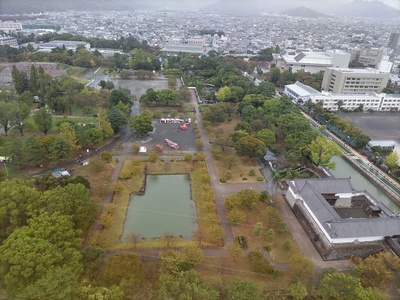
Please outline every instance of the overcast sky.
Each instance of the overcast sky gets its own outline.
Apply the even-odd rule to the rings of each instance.
[[[324,3],[335,4],[340,4],[346,2],[350,2],[353,0],[283,0],[277,1],[279,0],[273,0],[281,3],[289,3],[293,5],[300,6],[306,6],[312,8],[312,6],[320,6]],[[209,4],[215,3],[221,0],[200,0],[202,1],[194,0],[173,0],[176,4],[187,5],[191,7],[200,7],[205,6]],[[400,0],[379,0],[384,3],[400,10]],[[252,1],[256,1],[263,2],[264,0],[242,0],[239,2],[247,3],[251,3]],[[163,0],[152,0],[159,3],[163,3]],[[375,1],[373,0],[364,0],[367,1]]]

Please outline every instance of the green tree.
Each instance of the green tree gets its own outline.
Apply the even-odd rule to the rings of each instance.
[[[104,88],[109,90],[110,92],[113,88],[114,89],[115,86],[113,81],[106,81]]]
[[[263,229],[263,224],[261,222],[257,222],[254,227],[252,231],[252,235],[257,236],[259,236],[262,232],[264,228]]]
[[[232,93],[230,88],[228,86],[224,86],[219,89],[216,95],[218,101],[221,102],[227,102],[231,101],[232,97]]]
[[[17,101],[13,102],[11,102],[10,113],[10,125],[15,128],[19,130],[22,137],[26,122],[30,114],[30,110],[27,104],[23,102]]]
[[[90,146],[97,143],[101,142],[103,139],[103,134],[100,130],[100,129],[92,127],[92,128],[87,129],[85,132],[85,137],[87,140],[87,146]]]
[[[30,285],[34,283],[46,275],[50,268],[55,267],[69,267],[79,273],[81,270],[80,260],[82,255],[74,248],[81,242],[77,238],[77,234],[73,227],[74,225],[70,217],[57,213],[52,215],[40,215],[32,219],[27,226],[20,227],[11,234],[0,247],[0,274],[2,277],[8,293],[13,296],[17,295]]]
[[[45,134],[46,135],[51,128],[52,126],[52,117],[51,113],[46,110],[45,108],[41,108],[35,113],[34,117],[34,121],[39,130]]]
[[[14,64],[12,67],[11,75],[15,89],[18,94],[21,94],[29,89],[29,82],[27,74],[23,71],[18,70]]]
[[[64,122],[60,124],[59,135],[59,137],[61,137],[68,141],[70,145],[71,149],[71,150],[75,150],[79,148],[78,143],[78,138],[76,137],[76,133],[75,129],[71,123],[67,122]]]
[[[5,180],[0,183],[0,242],[3,242],[6,237],[13,233],[14,230],[22,226],[26,225],[31,214],[32,206],[39,202],[40,194],[36,189],[30,187],[29,182],[14,180]]]
[[[289,264],[290,262],[290,268],[291,272],[300,279],[306,279],[312,276],[313,270],[313,266],[312,262],[303,256],[299,255],[293,255],[290,259]]]
[[[391,172],[395,172],[399,166],[399,156],[397,152],[395,151],[393,151],[387,156],[385,160],[385,164],[389,169]]]
[[[56,136],[53,143],[49,148],[51,160],[56,161],[60,161],[58,160],[64,159],[70,156],[73,147],[70,142],[63,137],[59,136]]]
[[[157,102],[161,102],[166,104],[167,106],[171,104],[176,104],[178,101],[178,95],[176,91],[171,89],[164,89],[156,92],[156,96]]]
[[[211,122],[213,124],[215,124],[217,122],[219,122],[220,123],[225,121],[225,112],[222,107],[214,105],[212,106],[208,106],[203,112],[203,116],[204,120]]]
[[[235,143],[241,138],[249,135],[249,133],[243,130],[235,130],[230,136],[233,142],[235,142]]]
[[[252,121],[255,117],[257,114],[257,110],[254,106],[250,105],[251,106],[246,106],[242,109],[241,113],[241,117],[243,121],[248,122]]]
[[[140,138],[144,137],[146,135],[153,130],[153,126],[151,124],[151,120],[149,116],[143,115],[136,115],[129,119],[129,125],[132,131]]]
[[[123,79],[128,79],[133,75],[132,72],[131,72],[128,70],[122,70],[119,74],[120,78]]]
[[[274,270],[270,263],[264,256],[260,251],[251,251],[247,256],[250,267],[250,269],[254,272],[262,274],[269,274],[273,273]]]
[[[119,89],[111,91],[108,101],[110,106],[111,107],[118,104],[120,101],[125,104],[129,104],[128,105],[132,104],[131,97],[131,96],[128,91],[122,89]]]
[[[158,298],[156,298],[160,300],[171,299],[180,299],[203,300],[205,299],[210,300],[217,300],[219,296],[218,292],[214,290],[210,284],[202,282],[201,278],[199,274],[193,270],[189,270],[191,271],[181,272],[174,276],[175,275],[164,274],[160,276],[158,283]]]
[[[64,300],[71,300],[76,299],[76,288],[78,284],[78,275],[77,271],[69,267],[50,267],[44,275],[32,284],[27,286],[22,292],[18,294],[17,299],[20,300],[40,300],[45,299]]]
[[[38,95],[39,88],[38,77],[39,76],[38,71],[35,65],[33,63],[31,66],[29,82],[29,88],[30,92],[34,95]]]
[[[265,144],[260,140],[251,136],[246,136],[241,138],[240,138],[235,145],[235,148],[236,152],[239,156],[258,157],[265,155],[267,153],[267,149]]]
[[[232,280],[227,283],[225,287],[225,290],[227,295],[227,299],[230,300],[259,300],[263,299],[262,296],[261,292],[257,285],[251,281],[246,280],[236,279],[237,280]]]
[[[23,150],[22,163],[25,163],[26,165],[33,166],[38,166],[42,164],[46,159],[46,154],[48,154],[47,150],[46,152],[46,147],[41,143],[39,138],[35,136],[29,136],[24,139],[23,147],[22,150]],[[53,138],[49,140],[53,141]]]
[[[368,257],[360,262],[358,266],[361,271],[361,282],[364,286],[382,288],[386,284],[390,282],[395,278],[395,274],[400,270],[400,259],[396,256],[389,252],[382,252]]]
[[[269,243],[272,243],[274,240],[276,235],[274,229],[270,228],[270,230],[269,228],[266,234],[266,238]]]
[[[266,146],[270,146],[276,142],[275,131],[267,129],[263,129],[256,133],[255,137],[263,142]]]
[[[68,184],[65,186],[58,186],[44,193],[40,200],[42,208],[43,209],[50,213],[59,212],[65,215],[72,216],[75,228],[80,230],[81,232],[85,233],[94,219],[97,213],[97,206],[94,201],[90,199],[89,190],[82,184]]]
[[[331,158],[336,155],[340,157],[341,153],[338,147],[334,142],[327,139],[321,136],[317,136],[317,138],[312,141],[309,147],[311,161],[318,166],[326,166],[332,170],[335,166],[335,162],[331,162]]]
[[[6,136],[8,135],[8,132],[11,128],[11,122],[10,122],[12,118],[11,114],[12,108],[12,103],[4,102],[0,101],[0,123],[2,126]]]
[[[301,300],[305,299],[308,295],[307,287],[303,284],[300,282],[294,282],[296,283],[292,283],[287,289],[287,296],[291,297],[291,299],[297,300]]]
[[[103,89],[104,89],[106,85],[106,81],[104,80],[100,80],[99,84],[98,82],[98,86],[99,86]]]
[[[108,118],[112,128],[115,133],[118,133],[127,123],[127,119],[118,108],[117,106],[114,106],[108,111],[107,116]],[[122,102],[118,102],[121,103],[123,106]]]
[[[98,114],[98,126],[103,135],[103,137],[104,139],[108,137],[113,135],[114,133],[113,129],[107,115],[106,111],[103,109],[99,109]]]
[[[356,299],[365,299],[376,300],[380,299],[370,288],[364,289],[361,284],[359,278],[348,275],[338,272],[332,272],[334,273],[329,273],[324,276],[320,284],[320,287],[318,291],[319,296],[323,299],[335,299],[339,300]]]
[[[275,94],[275,85],[271,82],[264,81],[260,83],[257,88],[257,92],[267,97],[273,97]]]

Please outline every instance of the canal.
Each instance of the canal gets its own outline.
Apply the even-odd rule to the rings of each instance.
[[[124,225],[123,233],[120,240],[124,242],[129,234],[136,232],[141,234],[144,238],[149,239],[163,236],[164,232],[172,233],[176,236],[181,236],[186,239],[191,239],[193,232],[197,223],[197,211],[194,203],[191,199],[190,180],[189,175],[183,174],[177,175],[148,175],[146,191],[144,195],[131,195]]]
[[[348,178],[350,175],[352,185],[355,189],[360,191],[365,190],[370,194],[377,200],[383,203],[388,207],[395,213],[400,213],[400,206],[395,203],[381,190],[375,185],[361,174],[351,165],[342,158],[340,157],[333,157],[332,159],[336,164],[336,168],[329,171],[337,178]]]

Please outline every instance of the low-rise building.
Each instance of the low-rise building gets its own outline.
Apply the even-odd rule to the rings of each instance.
[[[73,50],[75,51],[79,45],[83,45],[88,52],[91,48],[90,43],[82,41],[66,41],[58,40],[54,40],[46,43],[40,43],[38,47],[42,50],[49,50],[57,48],[61,48],[65,47],[68,50]]]
[[[294,73],[302,70],[311,73],[317,73],[324,70],[328,67],[332,67],[347,68],[349,64],[351,55],[343,51],[339,50],[317,51],[319,52],[309,51],[285,50],[278,54],[273,54],[274,60],[275,65],[281,69],[281,71],[288,70]]]
[[[294,83],[296,84],[285,85],[284,94],[291,98],[296,104],[304,104],[309,100],[314,104],[318,103],[325,109],[331,111],[345,110],[350,111],[361,108],[364,111],[400,111],[400,94],[373,93],[369,94],[348,94],[325,92],[319,92],[311,87],[298,82]]]
[[[6,21],[4,22],[0,20],[0,31],[3,31],[8,33],[11,32],[15,31],[19,31],[23,29],[22,24],[17,22]]]
[[[324,179],[299,179],[287,180],[287,189],[285,198],[324,260],[346,259],[352,256],[367,256],[383,249],[383,243],[387,237],[394,237],[400,235],[400,218],[382,203],[375,199],[365,191],[357,191],[352,187],[350,178],[328,178]]]
[[[18,43],[16,38],[12,37],[0,37],[0,45],[8,45],[12,47],[18,47]]]

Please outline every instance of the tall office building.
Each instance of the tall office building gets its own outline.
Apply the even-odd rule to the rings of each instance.
[[[372,68],[362,69],[338,68],[327,68],[325,71],[321,87],[322,90],[328,92],[346,94],[357,94],[380,93],[387,85],[390,75],[389,73],[383,72]]]
[[[396,47],[400,47],[400,33],[391,33],[388,44],[387,46],[392,49],[395,49]]]

